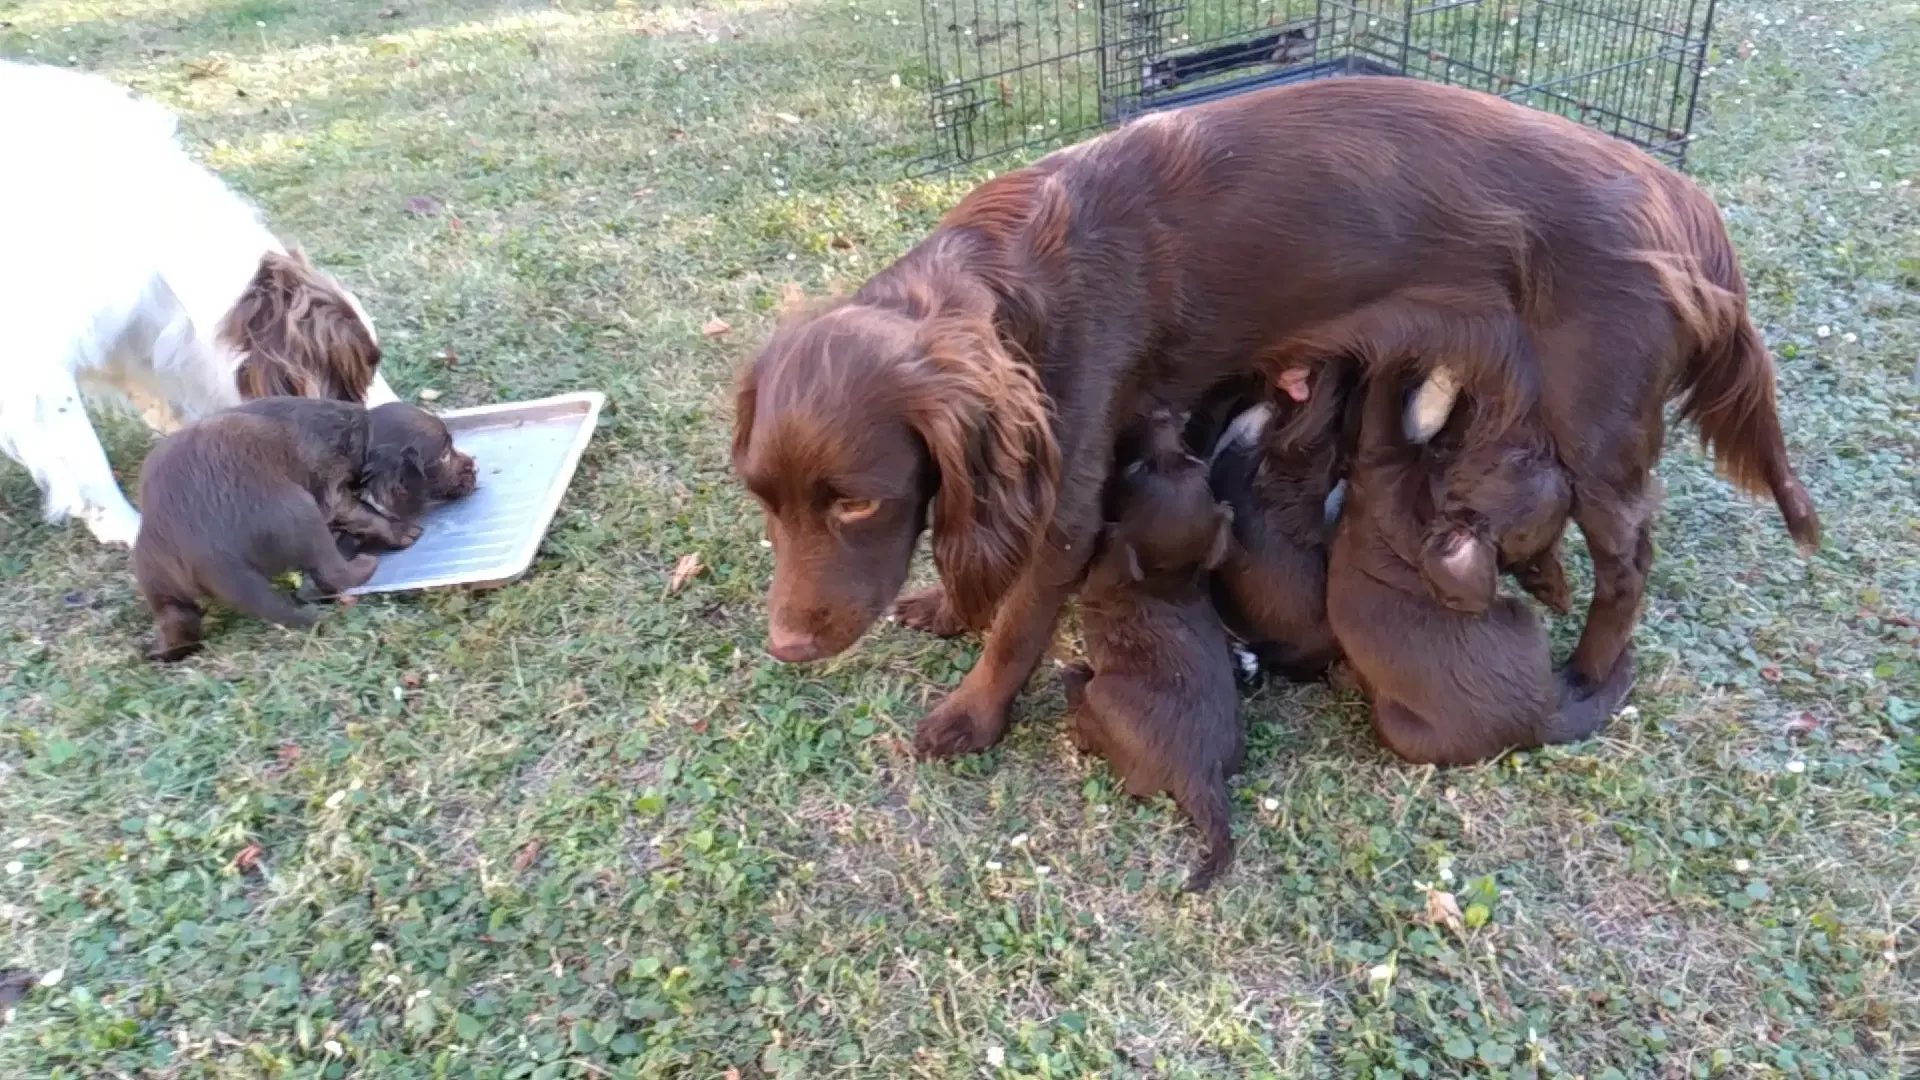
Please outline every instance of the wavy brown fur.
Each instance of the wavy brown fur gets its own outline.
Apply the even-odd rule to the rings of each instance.
[[[333,278],[312,266],[299,250],[284,253],[270,252],[263,256],[252,281],[218,328],[217,337],[244,355],[236,379],[242,397],[249,400],[275,396],[311,397],[345,401],[363,401],[382,357],[374,336]]]

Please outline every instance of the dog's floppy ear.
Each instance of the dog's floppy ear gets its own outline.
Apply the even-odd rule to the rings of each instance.
[[[1204,561],[1204,569],[1211,571],[1217,569],[1227,556],[1233,536],[1234,511],[1229,503],[1219,502],[1215,507],[1216,530],[1211,545]]]
[[[736,377],[735,404],[732,433],[731,452],[736,469],[749,446],[757,405],[758,368],[757,361],[751,361],[741,367]]]
[[[382,355],[364,315],[335,280],[311,265],[298,250],[283,253],[270,251],[262,256],[253,279],[218,327],[217,336],[244,356],[235,378],[242,397],[301,396],[363,402]]]
[[[919,336],[920,357],[901,366],[906,416],[926,445],[940,475],[932,522],[934,558],[954,610],[971,626],[985,627],[1000,599],[1025,564],[1054,513],[1061,458],[1052,432],[1048,399],[1032,369],[1011,355],[988,314],[968,313],[927,318]]]
[[[377,444],[369,446],[362,472],[362,489],[385,514],[402,519],[411,519],[423,512],[428,501],[428,479],[418,451],[413,445],[398,446]]]

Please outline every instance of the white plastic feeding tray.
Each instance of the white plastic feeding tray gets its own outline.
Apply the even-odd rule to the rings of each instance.
[[[503,585],[519,577],[530,565],[568,487],[579,460],[594,431],[605,395],[591,390],[527,402],[483,406],[440,413],[459,450],[475,458],[478,483],[469,497],[436,507],[424,517],[421,537],[406,550],[380,554],[380,567],[366,583],[346,591],[349,596],[460,585],[483,587]]]

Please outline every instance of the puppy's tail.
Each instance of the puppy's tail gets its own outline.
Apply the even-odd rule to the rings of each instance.
[[[1771,495],[1803,554],[1820,546],[1821,524],[1809,497],[1790,465],[1777,410],[1774,364],[1748,312],[1744,281],[1718,216],[1709,206],[1682,217],[1697,258],[1685,262],[1651,256],[1672,308],[1696,344],[1680,376],[1681,414],[1697,427],[1718,468],[1729,480],[1753,495]]]
[[[1184,808],[1204,838],[1206,847],[1203,859],[1193,870],[1183,887],[1184,891],[1194,893],[1206,890],[1232,863],[1234,855],[1230,808],[1225,779],[1217,767],[1210,774],[1202,788],[1188,793],[1188,804]]]
[[[211,592],[230,607],[246,615],[292,628],[305,628],[314,625],[317,616],[302,608],[276,589],[266,577],[246,566],[230,565],[214,571],[207,582]]]

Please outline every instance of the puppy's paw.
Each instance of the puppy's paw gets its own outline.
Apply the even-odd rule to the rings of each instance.
[[[899,599],[894,606],[894,616],[903,625],[941,637],[953,637],[964,633],[967,628],[949,604],[943,588],[936,586],[910,592]]]
[[[395,550],[402,550],[411,546],[423,535],[423,527],[415,522],[395,522],[392,529],[393,546]]]

